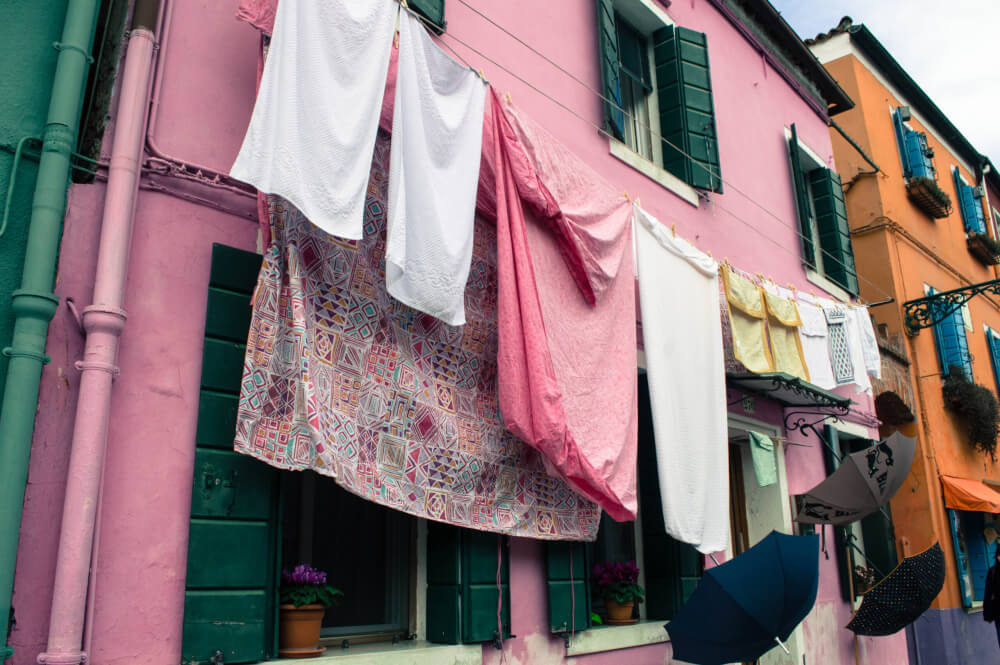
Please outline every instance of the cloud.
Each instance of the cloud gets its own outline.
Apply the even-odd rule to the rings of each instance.
[[[1000,82],[996,74],[997,37],[1000,32],[1000,3],[977,0],[951,0],[946,7],[929,0],[909,0],[905,2],[873,2],[869,0],[771,0],[785,18],[805,39],[835,27],[843,15],[850,15],[856,23],[864,23],[900,64],[977,149],[995,161],[1000,160],[1000,123],[996,122],[994,109],[1000,102]]]

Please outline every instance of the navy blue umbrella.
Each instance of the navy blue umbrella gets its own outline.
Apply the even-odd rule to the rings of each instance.
[[[672,643],[674,659],[702,665],[723,665],[727,663],[753,661],[771,649],[783,643],[813,607],[816,598],[819,572],[819,536],[791,536],[772,531],[767,537],[737,557],[705,572],[696,590],[674,619],[666,625]]]

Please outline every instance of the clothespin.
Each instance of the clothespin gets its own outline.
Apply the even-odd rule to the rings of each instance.
[[[394,33],[393,40],[393,47],[398,50],[399,46],[399,44],[400,34],[398,28]]]
[[[511,96],[509,92],[505,92],[505,98],[508,105],[512,105],[512,101]]]
[[[627,201],[631,202],[632,200],[630,196],[627,191],[624,191],[624,197],[625,197]]]
[[[677,234],[676,233],[676,224],[672,222],[670,229],[673,237],[676,238]]]

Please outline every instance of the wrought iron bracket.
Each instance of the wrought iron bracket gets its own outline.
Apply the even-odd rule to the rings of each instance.
[[[942,321],[959,309],[974,296],[984,293],[1000,295],[1000,279],[980,283],[927,296],[903,303],[906,331],[911,335],[916,335],[922,329],[930,327]]]
[[[846,416],[850,411],[850,406],[846,407],[835,407],[834,412],[824,413],[819,413],[813,410],[808,411],[802,410],[790,410],[785,415],[784,422],[786,432],[800,431],[804,433],[808,430],[813,432],[821,442],[823,438],[815,427],[828,421],[833,422],[840,422],[842,416]]]

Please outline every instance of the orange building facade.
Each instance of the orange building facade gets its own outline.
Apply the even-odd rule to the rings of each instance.
[[[928,612],[908,629],[911,663],[1000,663],[1000,650],[993,624],[984,622],[980,611],[985,572],[993,561],[1000,496],[990,485],[1000,481],[1000,463],[971,442],[961,406],[944,397],[945,375],[970,380],[996,396],[1000,379],[995,368],[1000,367],[1000,296],[979,292],[960,308],[933,306],[928,310],[937,324],[914,331],[906,322],[918,313],[904,304],[932,294],[961,289],[997,279],[997,228],[1000,200],[997,174],[863,25],[854,25],[846,18],[837,28],[809,42],[816,56],[856,103],[855,108],[836,117],[839,128],[831,127],[836,163],[843,182],[861,295],[869,303],[887,302],[871,309],[880,338],[899,340],[899,361],[874,385],[882,436],[898,430],[919,440],[911,473],[891,505],[898,557],[914,555],[939,542],[945,553],[947,572],[944,588]]]

